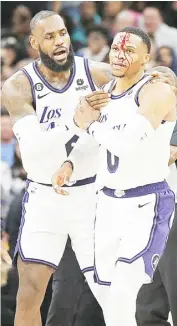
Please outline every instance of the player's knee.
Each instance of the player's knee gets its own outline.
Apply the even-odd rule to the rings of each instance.
[[[47,282],[42,276],[38,270],[36,264],[32,264],[22,263],[22,262],[18,265],[19,279],[19,287],[17,297],[17,304],[25,307],[25,305],[28,309],[34,305],[35,305],[43,299],[47,285]]]
[[[40,301],[41,296],[43,296],[44,295],[42,291],[42,286],[40,286],[40,280],[35,279],[37,278],[32,278],[31,275],[27,274],[26,277],[22,277],[24,278],[20,280],[18,292],[17,297],[17,301],[18,305],[25,307],[28,309],[34,305],[36,305],[37,302]]]

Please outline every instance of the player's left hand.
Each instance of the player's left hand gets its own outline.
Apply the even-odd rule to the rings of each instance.
[[[168,165],[170,166],[172,164],[177,160],[177,147],[175,146],[170,146],[170,157]]]
[[[177,93],[177,84],[176,84],[174,79],[171,73],[168,72],[164,72],[156,71],[155,70],[151,72],[150,75],[154,77],[150,82],[151,83],[162,82],[166,83],[170,85],[172,90],[176,95]]]
[[[100,111],[98,110],[93,110],[93,109],[88,103],[85,99],[83,99],[78,106],[74,116],[74,120],[77,126],[81,128],[82,129],[86,130],[89,124],[94,121],[97,121],[100,115]]]
[[[65,196],[70,194],[62,188],[63,185],[68,183],[69,182],[73,171],[72,166],[69,162],[64,162],[60,169],[56,171],[52,177],[52,184],[53,188],[57,194],[63,195]]]

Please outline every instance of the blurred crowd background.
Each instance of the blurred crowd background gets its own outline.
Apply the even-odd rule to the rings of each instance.
[[[152,43],[151,60],[147,68],[159,65],[170,67],[177,76],[177,1],[107,1],[3,1],[1,7],[2,11],[1,24],[1,84],[15,72],[25,65],[38,58],[38,53],[30,47],[28,36],[30,32],[29,27],[31,18],[38,12],[42,10],[53,10],[59,13],[63,17],[69,32],[75,53],[79,56],[83,56],[96,61],[108,62],[110,45],[114,36],[118,31],[126,26],[134,26],[139,27],[146,31],[149,35]],[[1,217],[4,222],[2,236],[4,242],[9,251],[12,258],[17,238],[21,215],[21,201],[25,187],[26,174],[21,163],[21,159],[18,146],[13,134],[10,118],[6,110],[1,105]],[[13,325],[12,321],[14,317],[15,307],[15,299],[18,282],[17,277],[13,275],[9,280],[8,284],[2,288],[2,299],[4,303],[3,307],[2,316],[5,314],[2,320],[2,326]],[[11,274],[15,273],[12,269]]]

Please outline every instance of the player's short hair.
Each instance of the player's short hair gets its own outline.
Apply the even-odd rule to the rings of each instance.
[[[42,20],[55,15],[58,15],[58,13],[53,11],[44,10],[39,12],[38,12],[32,19],[30,23],[30,28],[31,34],[32,32],[36,26],[40,19],[41,20]]]
[[[126,27],[120,30],[118,33],[125,32],[136,35],[141,39],[144,44],[146,44],[148,51],[148,53],[150,53],[151,47],[151,43],[150,38],[147,33],[146,34],[143,30],[136,27],[135,27],[129,26],[131,27]]]

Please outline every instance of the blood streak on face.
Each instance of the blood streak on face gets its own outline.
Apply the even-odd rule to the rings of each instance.
[[[128,62],[128,64],[127,71],[125,72],[127,72],[131,64],[132,60],[132,59],[129,55],[127,58],[126,49],[126,42],[130,43],[130,33],[126,32],[125,35],[121,35],[120,37],[120,41],[117,44],[119,45],[120,43],[120,48],[118,56],[118,58],[123,62],[121,63],[127,65]],[[123,55],[120,59],[121,51],[123,52]]]
[[[125,50],[125,45],[127,40],[128,42],[130,38],[130,34],[129,33],[125,33],[125,35],[121,37],[122,41],[121,39],[121,45],[120,46],[121,50]]]

